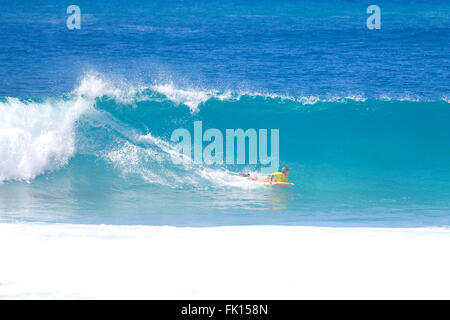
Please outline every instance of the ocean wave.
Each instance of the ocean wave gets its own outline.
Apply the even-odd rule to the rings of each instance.
[[[370,126],[391,133],[393,137],[400,137],[395,126],[399,127],[403,113],[415,127],[433,110],[439,110],[444,120],[449,99],[445,95],[442,100],[428,102],[409,97],[394,99],[388,96],[371,99],[357,94],[340,97],[325,97],[309,96],[293,97],[286,95],[245,91],[238,92],[187,88],[180,88],[172,84],[133,85],[123,80],[113,81],[98,73],[90,72],[83,77],[75,89],[64,95],[32,99],[0,98],[0,182],[11,180],[30,181],[42,174],[56,171],[68,165],[71,159],[83,153],[110,164],[126,177],[135,176],[149,183],[175,188],[187,188],[231,187],[254,188],[261,186],[232,174],[237,167],[213,166],[195,163],[189,157],[180,165],[175,165],[172,160],[173,156],[180,156],[174,144],[170,140],[170,132],[181,126],[191,126],[194,120],[202,120],[206,127],[217,126],[250,128],[267,124],[281,129],[283,138],[294,145],[298,142],[296,137],[300,135],[307,141],[313,141],[325,150],[333,150],[333,162],[347,161],[334,146],[326,132],[338,133],[346,124],[350,115],[353,120],[352,127],[361,130],[356,119],[367,121],[367,111],[377,110],[378,116],[369,120]],[[357,136],[350,142],[350,131],[346,137],[345,147],[353,143],[358,149],[350,150],[354,157],[367,157],[368,152]],[[390,142],[383,136],[376,140],[376,133],[361,132],[381,153]],[[300,159],[309,152],[296,146],[282,151],[287,159]],[[323,111],[329,109],[334,112],[323,112],[315,118],[302,118],[301,109]],[[258,171],[258,166],[241,167],[236,170]],[[429,133],[431,139],[436,131],[445,130],[439,126]],[[401,137],[418,136],[413,130],[410,134],[401,133]],[[395,122],[390,114],[391,110],[397,110]],[[317,149],[311,147],[309,154],[317,154]],[[386,121],[394,121],[390,127],[386,127]],[[228,119],[220,122],[224,114]],[[418,149],[410,155],[420,154]],[[416,108],[423,103],[425,108]],[[300,145],[306,149],[310,145]],[[184,112],[180,106],[187,107]]]
[[[444,96],[439,100],[434,100],[424,99],[407,95],[394,97],[389,95],[381,95],[376,98],[369,98],[361,94],[354,94],[339,96],[320,96],[314,95],[294,96],[267,92],[249,91],[242,90],[240,91],[222,91],[215,89],[191,88],[180,88],[172,83],[157,83],[150,85],[133,85],[122,80],[109,80],[101,74],[93,72],[89,72],[82,79],[77,87],[72,93],[92,98],[108,97],[114,99],[119,103],[130,104],[145,101],[154,101],[158,102],[169,101],[178,106],[183,105],[189,108],[191,112],[198,112],[200,106],[212,100],[235,102],[241,101],[241,99],[259,99],[268,100],[281,103],[295,103],[301,105],[313,105],[321,103],[340,103],[378,101],[421,102],[430,102],[443,101],[449,103],[449,96]]]

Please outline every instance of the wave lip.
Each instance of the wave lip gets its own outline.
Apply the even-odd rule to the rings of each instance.
[[[348,94],[340,96],[314,95],[304,95],[296,96],[266,92],[250,91],[243,90],[235,91],[222,91],[215,89],[193,88],[182,88],[178,87],[172,83],[155,83],[151,85],[134,85],[122,80],[111,80],[96,72],[88,72],[81,80],[77,88],[72,91],[73,94],[91,98],[109,97],[120,103],[131,104],[143,101],[153,101],[160,102],[166,100],[171,101],[175,106],[182,105],[187,106],[194,113],[199,111],[199,107],[211,100],[237,102],[244,98],[255,99],[255,98],[283,103],[288,102],[303,105],[314,105],[320,103],[341,103],[356,102],[379,101],[436,102],[433,100],[422,99],[408,95],[402,96],[392,96],[387,94],[376,97],[368,97],[363,94]],[[445,95],[438,101],[444,101],[449,103],[449,97]]]

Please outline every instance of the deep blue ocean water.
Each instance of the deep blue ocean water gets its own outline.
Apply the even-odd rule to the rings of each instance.
[[[0,221],[136,224],[189,226],[268,224],[347,226],[450,226],[450,1],[440,1],[189,1],[131,1],[76,1],[81,10],[81,29],[69,30],[66,25],[68,4],[57,1],[1,1],[0,24]],[[175,148],[169,137],[176,128],[185,128],[192,132],[194,121],[202,121],[204,129],[279,129],[280,165],[291,168],[290,180],[296,185],[288,189],[276,189],[255,184],[232,174],[241,171],[259,172],[261,165],[175,165],[169,157]],[[367,7],[372,4],[381,7],[381,30],[370,30],[366,27]]]

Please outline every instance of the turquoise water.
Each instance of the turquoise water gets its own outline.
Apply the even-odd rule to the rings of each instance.
[[[112,2],[77,2],[83,12],[81,29],[69,31],[65,25],[66,9],[55,1],[6,3],[1,14],[0,41],[0,221],[10,221],[197,226],[267,224],[400,227],[450,225],[450,198],[449,19],[449,2],[394,1],[378,3],[382,10],[382,30],[370,31],[365,26],[367,4],[360,2],[232,2],[200,1],[187,4],[183,2]],[[280,166],[289,166],[295,187],[287,189],[276,189],[252,183],[232,173],[243,171],[258,172],[262,165],[176,165],[170,160],[175,148],[169,137],[176,128],[184,128],[193,133],[193,121],[202,121],[204,130],[215,127],[225,134],[226,129],[280,129]]]

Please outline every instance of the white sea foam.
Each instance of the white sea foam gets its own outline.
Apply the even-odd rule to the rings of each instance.
[[[77,88],[71,92],[75,94],[90,98],[99,98],[105,96],[114,98],[118,103],[133,103],[148,100],[159,100],[157,97],[142,95],[144,91],[149,89],[164,95],[166,99],[177,105],[184,105],[190,108],[192,112],[198,111],[198,106],[212,98],[223,100],[232,99],[231,91],[220,93],[214,90],[210,90],[187,88],[177,88],[173,83],[156,84],[145,86],[144,85],[134,86],[122,80],[116,80],[108,79],[100,73],[90,71],[81,80]]]
[[[14,98],[7,98],[5,102],[0,102],[0,182],[13,179],[28,181],[49,170],[55,170],[65,165],[75,152],[75,140],[74,125],[78,118],[91,107],[91,103],[79,97],[68,101],[48,99],[42,102],[24,101]]]
[[[339,102],[344,103],[349,100],[358,101],[365,101],[368,99],[360,95],[354,95],[343,97],[322,98],[317,96],[303,96],[297,97],[272,93],[265,93],[254,91],[241,91],[233,92],[229,90],[223,92],[213,89],[191,88],[180,88],[172,83],[160,83],[147,86],[134,86],[121,80],[111,80],[96,72],[89,72],[81,79],[79,86],[72,92],[91,98],[96,98],[106,96],[112,97],[120,103],[133,103],[148,100],[159,100],[158,97],[142,95],[143,92],[148,89],[161,94],[168,100],[177,105],[185,105],[193,112],[197,112],[201,104],[205,103],[211,99],[215,99],[223,101],[238,101],[245,97],[258,97],[266,99],[279,99],[285,101],[290,101],[299,103],[303,105],[312,105],[321,102]]]
[[[17,299],[67,298],[94,299],[450,299],[450,258],[447,252],[450,245],[450,228],[393,229],[302,227],[298,226],[251,226],[192,228],[137,226],[40,224],[0,224],[0,243],[9,244],[0,246],[0,298]]]
[[[146,148],[134,145],[127,141],[126,141],[115,149],[105,154],[105,158],[110,161],[125,174],[135,174],[139,176],[144,180],[151,183],[155,183],[168,186],[174,188],[182,185],[182,178],[174,174],[166,168],[168,164],[164,159],[165,155],[151,148]]]
[[[214,93],[206,91],[198,90],[192,90],[179,89],[175,88],[172,84],[167,84],[165,85],[156,85],[151,88],[165,95],[168,99],[177,104],[183,104],[189,107],[193,111],[197,111],[197,109],[200,104],[205,102],[211,98]]]
[[[243,178],[231,172],[224,168],[212,168],[199,164],[193,162],[191,158],[179,153],[173,145],[161,139],[150,134],[144,135],[135,135],[127,134],[132,141],[141,143],[141,145],[134,144],[129,141],[124,141],[117,146],[114,150],[109,151],[104,154],[104,158],[110,161],[125,174],[136,174],[146,181],[163,185],[173,188],[188,186],[199,188],[207,187],[212,185],[218,187],[236,187],[247,189],[262,188],[262,184]],[[172,163],[173,157],[182,157],[184,161],[179,164]]]
[[[206,181],[216,186],[231,187],[237,187],[245,189],[261,188],[263,185],[248,179],[245,179],[223,168],[219,169],[215,169],[195,163],[192,159],[183,154],[181,154],[176,150],[175,146],[159,138],[154,137],[150,134],[145,135],[136,135],[134,138],[135,141],[144,141],[155,145],[163,152],[164,156],[163,161],[172,161],[173,156],[184,159],[177,167],[179,170],[180,166],[184,169],[183,170],[180,178],[176,179],[179,183],[194,185],[202,184]],[[157,154],[161,157],[161,152]]]
[[[89,72],[81,79],[79,86],[72,92],[92,98],[107,96],[113,97],[120,103],[133,103],[148,100],[159,100],[159,98],[142,94],[145,90],[150,90],[163,95],[168,100],[177,105],[185,105],[193,112],[197,112],[202,104],[206,103],[209,99],[215,99],[223,101],[239,101],[244,97],[248,97],[289,101],[305,105],[311,105],[327,102],[346,103],[350,101],[364,102],[369,99],[361,94],[349,94],[341,96],[322,96],[312,95],[296,96],[266,92],[250,91],[242,90],[233,92],[229,90],[221,92],[215,89],[193,88],[181,88],[172,83],[158,83],[146,86],[145,85],[135,86],[122,80],[115,80],[107,79],[104,75],[94,72]],[[427,101],[412,96],[392,97],[387,95],[383,95],[378,98],[385,100],[406,101],[418,102]],[[441,99],[448,102],[448,97],[445,96]]]
[[[132,103],[140,100],[136,96],[138,92],[142,91],[142,88],[133,86],[122,80],[118,80],[114,81],[106,79],[104,76],[96,72],[87,72],[81,80],[77,87],[71,92],[76,95],[91,99],[99,98],[105,96],[113,97],[118,103]]]
[[[197,112],[201,104],[206,102],[211,99],[215,99],[223,101],[234,100],[239,100],[240,96],[239,94],[235,94],[230,91],[221,92],[217,90],[195,89],[191,88],[185,89],[176,88],[173,84],[158,84],[150,87],[151,89],[163,94],[171,101],[178,105],[183,104],[189,107],[192,112]]]
[[[420,98],[408,95],[407,95],[400,97],[394,97],[387,95],[381,95],[379,98],[383,100],[390,101],[396,101],[405,102],[403,101],[412,102],[431,102],[431,101],[420,99]]]

